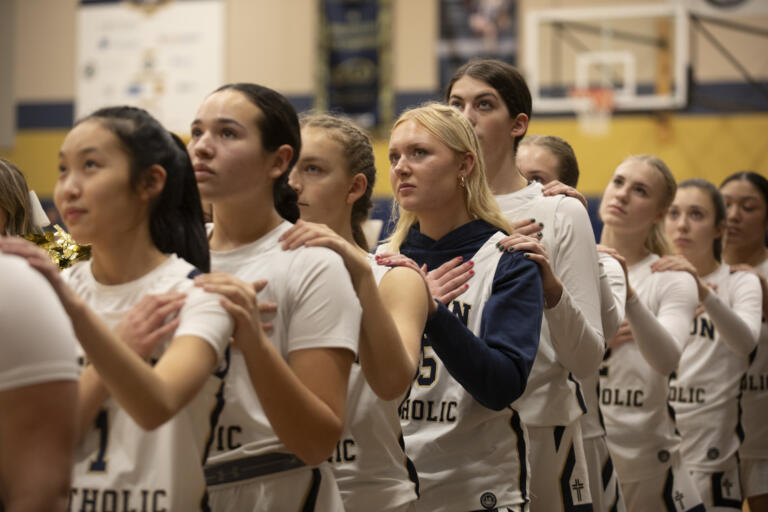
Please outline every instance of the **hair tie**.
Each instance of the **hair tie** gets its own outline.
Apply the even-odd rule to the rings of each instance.
[[[30,212],[32,221],[36,227],[42,228],[50,225],[50,221],[37,195],[33,190],[29,190]]]

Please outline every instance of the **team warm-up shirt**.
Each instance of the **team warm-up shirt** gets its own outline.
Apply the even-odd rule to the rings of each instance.
[[[0,253],[0,325],[3,333],[0,345],[0,391],[49,382],[65,380],[76,380],[78,376],[75,351],[76,341],[70,321],[51,286],[41,274],[30,267],[24,259]]]
[[[722,264],[715,272],[701,278],[706,282],[716,286],[716,291],[711,291],[703,303],[705,311],[693,319],[691,330],[683,350],[676,377],[671,381],[669,399],[676,412],[676,422],[682,438],[681,452],[688,468],[700,471],[724,471],[738,465],[735,456],[739,446],[741,431],[739,423],[739,398],[741,381],[747,369],[749,353],[754,349],[761,325],[762,307],[762,292],[758,278],[754,275],[744,272],[731,273],[729,265]]]
[[[355,362],[350,375],[344,431],[330,460],[347,512],[369,510],[374,503],[377,510],[388,510],[416,500],[416,474],[412,462],[407,459],[402,442],[402,433],[398,411],[399,400],[384,401],[377,396],[366,381],[359,362]],[[371,254],[369,260],[377,286],[390,267],[378,265]]]
[[[109,327],[113,328],[125,314],[146,295],[178,291],[186,294],[185,302],[179,314],[181,321],[171,339],[183,336],[195,336],[210,344],[219,359],[219,369],[211,375],[190,403],[164,424],[152,431],[144,431],[111,397],[105,402],[93,425],[77,448],[70,499],[70,510],[108,511],[119,510],[207,510],[206,488],[202,468],[219,411],[223,373],[226,368],[226,352],[234,325],[232,319],[219,303],[220,297],[195,287],[191,278],[199,272],[194,266],[174,255],[170,255],[165,262],[139,279],[121,285],[104,285],[94,280],[90,261],[78,264],[62,273],[68,284]],[[168,346],[170,339],[161,344],[151,359],[157,361]],[[82,361],[88,357],[81,351]]]
[[[503,214],[512,222],[530,218],[543,223],[541,242],[547,252],[553,271],[563,283],[563,294],[558,304],[545,310],[539,347],[526,392],[514,405],[527,425],[544,426],[568,425],[586,411],[579,383],[571,375],[586,376],[597,371],[604,351],[604,342],[600,317],[599,284],[599,271],[594,236],[586,210],[578,200],[564,196],[543,197],[540,183],[532,183],[520,191],[496,197]]]
[[[259,300],[277,303],[277,312],[263,319],[273,322],[274,327],[268,338],[287,361],[290,352],[303,349],[340,348],[357,353],[361,311],[360,305],[341,257],[330,249],[315,247],[302,247],[292,251],[282,251],[278,238],[293,225],[283,221],[279,226],[256,241],[229,251],[211,251],[211,266],[213,270],[234,275],[247,283],[267,279],[267,285],[259,294]],[[225,404],[208,460],[211,464],[275,452],[289,453],[274,431],[253,388],[242,352],[234,348],[231,351],[231,362],[225,385]]]
[[[604,420],[608,444],[619,478],[624,482],[640,481],[667,470],[674,454],[679,448],[679,437],[676,433],[672,410],[667,401],[669,376],[657,372],[646,360],[638,345],[644,342],[646,347],[664,336],[670,342],[682,346],[687,336],[698,301],[696,282],[690,274],[683,272],[652,272],[650,266],[659,256],[652,254],[628,269],[629,282],[636,293],[627,303],[627,314],[635,340],[609,350],[600,373],[600,405]],[[633,322],[634,308],[646,314],[641,322]]]
[[[612,257],[604,253],[599,253],[601,318],[604,336],[609,341],[614,336],[624,319],[626,296],[626,278],[620,263]],[[591,439],[605,435],[605,431],[602,418],[599,409],[599,400],[598,373],[594,372],[590,375],[579,379],[582,385],[587,411],[581,418],[582,435],[583,439]]]
[[[537,267],[520,254],[500,253],[494,245],[504,235],[485,221],[475,220],[460,227],[436,241],[420,233],[417,225],[412,228],[400,249],[402,253],[432,269],[457,256],[474,261],[475,273],[468,290],[446,307],[441,304],[426,324],[420,371],[399,410],[407,450],[419,473],[420,498],[416,503],[416,510],[431,511],[474,510],[522,504],[528,502],[527,489],[526,433],[518,414],[509,406],[523,391],[537,348],[540,332],[542,309],[541,283]]]
[[[757,347],[750,356],[748,370],[741,383],[742,425],[744,433],[744,439],[739,451],[740,458],[753,458],[768,459],[768,326],[764,317],[763,319]],[[754,268],[763,276],[768,278],[768,258]]]

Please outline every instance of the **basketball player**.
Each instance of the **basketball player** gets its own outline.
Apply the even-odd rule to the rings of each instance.
[[[248,283],[263,280],[267,282],[258,299],[277,303],[277,313],[264,319],[274,324],[270,338],[265,337],[258,315],[252,314],[257,298],[252,294],[230,293],[236,278],[221,274],[200,277],[200,286],[228,296],[228,308],[237,320],[236,333],[220,426],[214,436],[206,471],[213,511],[281,510],[340,510],[343,506],[328,460],[342,434],[348,378],[357,350],[360,325],[360,306],[340,255],[322,247],[307,247],[288,252],[281,250],[280,237],[298,216],[295,193],[288,184],[288,172],[298,159],[301,146],[300,129],[295,110],[281,94],[257,84],[229,84],[213,92],[202,102],[192,123],[189,150],[202,198],[213,205],[213,223],[209,225],[212,269],[232,275]]]
[[[727,228],[724,236],[723,260],[735,270],[745,270],[755,273],[760,279],[763,294],[762,327],[757,348],[749,355],[749,367],[741,386],[742,423],[744,438],[739,450],[742,485],[751,511],[768,510],[768,328],[765,323],[768,316],[768,251],[766,247],[766,231],[768,227],[768,180],[757,172],[743,171],[729,176],[720,186],[727,208]]]
[[[749,355],[755,348],[761,325],[762,291],[757,276],[744,272],[732,272],[727,264],[721,265],[721,236],[725,229],[726,208],[721,195],[714,185],[704,179],[690,179],[678,184],[677,193],[665,219],[666,234],[677,255],[658,262],[658,269],[687,271],[696,279],[700,308],[686,341],[676,375],[670,383],[670,403],[674,407],[677,426],[682,438],[681,454],[698,488],[707,510],[717,511],[740,510],[742,502],[737,453],[740,442],[739,403],[741,379],[747,369]]]
[[[197,194],[192,167],[183,144],[141,108],[115,107],[100,109],[76,124],[63,141],[59,157],[60,172],[53,199],[76,240],[91,244],[92,258],[59,273],[45,252],[23,240],[3,240],[0,246],[23,256],[51,282],[70,317],[81,346],[80,358],[85,364],[79,381],[80,425],[91,425],[77,447],[69,504],[71,509],[103,511],[126,510],[209,510],[202,466],[218,413],[217,396],[223,384],[219,369],[226,369],[225,355],[234,322],[219,303],[219,298],[195,288],[191,278],[208,267],[208,254],[199,198]],[[130,347],[112,331],[125,314],[147,294],[178,292],[186,294],[175,331],[155,350]]]
[[[617,167],[602,197],[600,212],[604,225],[601,242],[625,258],[628,266],[626,321],[611,341],[600,376],[600,409],[604,418],[609,449],[617,470],[627,509],[633,511],[704,511],[698,492],[679,456],[679,439],[667,400],[669,375],[676,369],[697,303],[695,282],[688,273],[671,271],[653,272],[652,265],[669,251],[662,229],[663,216],[674,197],[676,186],[673,176],[664,162],[652,155],[630,156]]]
[[[586,410],[580,385],[576,379],[595,373],[602,359],[605,347],[600,316],[598,259],[593,234],[587,213],[578,201],[561,195],[544,198],[540,183],[529,184],[516,165],[515,158],[520,139],[525,135],[531,113],[531,96],[524,78],[514,67],[500,61],[487,59],[468,62],[455,72],[446,91],[446,101],[461,112],[472,124],[482,145],[490,186],[506,218],[511,221],[534,217],[542,228],[542,243],[552,264],[542,271],[545,310],[539,349],[526,392],[516,405],[528,430],[531,442],[531,507],[533,511],[565,511],[574,507],[590,508],[591,500],[579,418]],[[516,240],[512,238],[501,242],[507,250]]]

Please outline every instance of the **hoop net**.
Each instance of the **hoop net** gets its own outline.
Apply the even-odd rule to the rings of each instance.
[[[606,135],[610,130],[612,114],[615,108],[614,97],[614,89],[610,87],[589,87],[587,88],[574,88],[569,91],[569,96],[579,100],[579,105],[576,109],[576,114],[580,129],[583,133],[591,135]]]

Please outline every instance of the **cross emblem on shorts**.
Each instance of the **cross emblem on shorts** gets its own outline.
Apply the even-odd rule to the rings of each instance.
[[[577,478],[572,486],[572,489],[576,491],[577,495],[577,501],[580,502],[582,501],[582,489],[584,488],[584,484]]]
[[[676,491],[674,496],[674,500],[677,501],[680,506],[681,510],[685,509],[683,502],[684,495],[678,490],[679,491]]]
[[[730,491],[731,487],[735,485],[726,478],[722,481],[722,486],[725,490],[726,495],[730,498]]]

